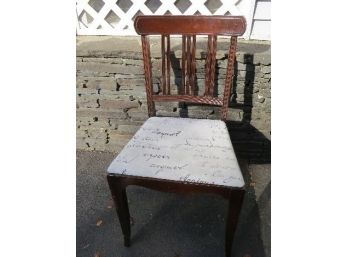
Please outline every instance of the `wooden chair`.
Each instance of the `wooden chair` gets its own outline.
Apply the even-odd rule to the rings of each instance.
[[[135,29],[141,36],[145,75],[145,81],[149,118],[109,166],[107,178],[121,226],[124,237],[124,246],[130,246],[130,217],[126,192],[126,187],[131,184],[161,191],[183,193],[201,192],[218,194],[229,200],[225,239],[225,252],[227,257],[231,255],[232,242],[245,191],[243,179],[225,123],[231,91],[237,41],[237,37],[244,33],[246,26],[245,17],[235,16],[138,16],[135,21]],[[154,102],[173,101],[221,106],[221,120],[198,119],[165,117],[155,117]],[[214,92],[217,39],[218,35],[230,36],[226,81],[222,98],[217,97]],[[172,94],[170,84],[170,35],[182,35],[182,84],[177,94]],[[198,97],[195,85],[195,65],[196,35],[208,35],[208,41],[205,74],[205,86],[204,95]],[[153,94],[152,74],[148,35],[161,35],[162,63],[162,77],[161,94]]]

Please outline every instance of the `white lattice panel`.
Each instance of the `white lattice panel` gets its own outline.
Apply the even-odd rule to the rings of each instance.
[[[136,35],[133,24],[134,20],[137,15],[164,15],[168,14],[177,15],[242,15],[246,16],[248,27],[252,20],[252,13],[250,10],[254,8],[254,4],[255,0],[116,0],[77,0],[76,6],[77,16],[77,35]],[[247,28],[246,38],[251,30]]]

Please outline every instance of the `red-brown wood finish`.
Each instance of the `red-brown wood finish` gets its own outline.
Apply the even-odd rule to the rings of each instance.
[[[168,34],[177,35],[189,34],[194,35],[217,35],[236,36],[240,36],[244,34],[246,27],[246,19],[242,16],[202,16],[178,16],[174,15],[154,16],[143,16],[139,15],[135,20],[134,24],[136,32],[140,35],[164,35]]]
[[[231,87],[234,68],[233,69],[237,40],[237,35],[243,34],[246,26],[244,17],[236,16],[232,17],[222,16],[137,16],[135,23],[136,31],[142,36],[142,47],[143,51],[148,111],[150,117],[155,115],[155,101],[184,101],[188,103],[197,103],[221,106],[221,119],[226,121],[229,100],[231,93]],[[228,58],[228,64],[224,91],[222,97],[218,97],[216,92],[214,92],[215,84],[217,40],[217,35],[227,35],[231,36],[231,40]],[[180,86],[177,95],[171,94],[170,75],[170,34],[177,34],[182,33],[181,88]],[[149,48],[148,37],[150,32],[154,34],[161,34],[162,71],[161,86],[161,95],[153,95],[152,82],[151,57]],[[195,54],[196,50],[196,35],[208,35],[207,54],[205,69],[205,84],[204,97],[196,95],[197,89],[195,84],[196,62]],[[175,26],[171,25],[165,32],[163,28],[168,24],[175,24]],[[189,28],[194,22],[195,26]],[[211,31],[214,27],[214,33]]]
[[[142,48],[144,64],[145,80],[145,85],[147,98],[148,112],[149,116],[154,116],[155,114],[154,104],[152,100],[153,89],[152,88],[152,74],[151,67],[150,52],[150,48],[148,38],[144,36],[141,36],[142,44]]]
[[[210,35],[208,37],[208,50],[206,64],[206,69],[205,74],[206,72],[205,79],[205,95],[212,96],[213,96],[214,87],[215,81],[215,76],[216,56],[217,41],[217,37],[215,34],[214,36]]]
[[[223,99],[223,105],[221,117],[222,120],[226,120],[227,117],[228,105],[230,99],[231,93],[232,81],[234,70],[235,57],[237,44],[237,38],[235,37],[231,37],[231,41],[228,56],[227,72],[226,75],[224,92]]]
[[[155,115],[155,107],[154,102],[174,101],[221,106],[221,119],[226,121],[229,99],[231,94],[231,90],[237,41],[237,37],[244,33],[246,26],[244,17],[238,16],[169,16],[138,16],[135,21],[135,29],[141,36],[144,65],[146,93],[147,97],[148,111],[150,117]],[[227,216],[225,240],[225,257],[231,257],[232,242],[245,192],[245,188],[234,188],[207,184],[191,183],[180,181],[172,181],[114,174],[108,174],[107,178],[120,222],[125,246],[130,246],[130,217],[126,193],[126,187],[131,184],[165,192],[188,193],[211,193],[220,195],[228,200],[229,204]],[[231,36],[226,77],[223,98],[214,96],[215,74],[217,39],[218,35]],[[178,95],[171,94],[170,83],[170,38],[172,34],[182,35],[182,81],[178,91]],[[203,97],[196,95],[195,80],[196,64],[195,60],[196,42],[196,35],[208,35],[208,41],[206,65],[205,88]],[[153,95],[150,49],[148,35],[161,35],[162,70],[161,87],[161,95]]]
[[[213,185],[205,184],[193,183],[155,179],[140,177],[111,174],[107,174],[107,178],[110,190],[116,207],[116,211],[120,222],[122,231],[124,238],[124,245],[129,248],[130,244],[130,239],[131,235],[130,224],[130,216],[126,193],[127,186],[131,185],[135,185],[159,191],[176,193],[181,194],[206,193],[217,194],[228,200],[228,210],[226,218],[225,243],[225,256],[230,257],[232,250],[232,244],[237,224],[245,193],[245,188],[233,188]]]

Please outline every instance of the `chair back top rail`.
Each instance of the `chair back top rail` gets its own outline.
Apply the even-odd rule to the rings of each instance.
[[[183,35],[181,34],[190,35],[215,35],[238,36],[243,35],[246,29],[246,19],[242,16],[191,16],[165,15],[163,16],[137,16],[134,23],[136,32],[141,35]]]

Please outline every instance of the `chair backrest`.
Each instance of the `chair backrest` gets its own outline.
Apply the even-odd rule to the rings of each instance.
[[[155,116],[154,102],[159,101],[173,101],[221,106],[221,119],[226,121],[229,99],[230,99],[237,41],[237,37],[244,34],[246,27],[246,22],[244,16],[178,16],[166,15],[164,16],[137,16],[134,24],[136,32],[141,35],[144,65],[146,90],[148,110],[149,116]],[[215,74],[217,39],[217,35],[229,36],[231,37],[228,55],[228,59],[225,84],[222,98],[214,95]],[[182,35],[182,40],[181,85],[176,95],[171,94],[170,81],[170,35]],[[161,35],[162,72],[161,87],[162,94],[153,94],[152,75],[149,40],[148,35]],[[196,49],[196,35],[208,35],[207,51],[205,67],[205,86],[204,95],[200,96],[196,95],[195,83],[196,61],[195,55]]]

